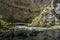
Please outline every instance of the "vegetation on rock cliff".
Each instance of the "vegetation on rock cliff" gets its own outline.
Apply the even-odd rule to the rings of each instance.
[[[31,22],[31,20],[30,19],[32,19],[32,23],[31,24],[28,24],[28,26],[32,26],[32,27],[35,27],[36,26],[36,27],[49,27],[52,26],[56,24],[54,22],[51,22],[51,23],[42,22],[42,20],[45,20],[45,19],[43,19],[47,15],[49,14],[49,15],[54,15],[54,14],[52,14],[52,9],[50,4],[52,3],[50,1],[48,3],[44,1],[43,3],[39,4],[40,5],[40,11],[39,12],[36,12],[34,11],[36,7],[35,7],[36,5],[35,4],[33,5],[33,4],[29,5],[29,6],[26,4],[26,6],[28,6],[29,9],[27,10],[27,8],[25,9],[24,8],[20,9],[20,5],[22,6],[25,7],[25,5],[23,5],[21,4],[19,5],[19,2],[18,1],[15,1],[12,4],[10,3],[9,2],[12,2],[12,1],[9,1],[8,4],[5,5],[4,7],[4,4],[0,4],[3,5],[3,6],[0,7],[3,7],[4,12],[7,12],[7,14],[5,15],[4,13],[1,13],[1,14],[4,14],[6,17],[8,16],[8,18],[6,18],[7,21],[12,21],[13,22],[12,20],[16,20],[14,22],[17,21],[18,22],[19,20],[22,20],[20,21],[21,22],[21,21],[24,22],[24,21],[27,22],[29,20],[29,22]],[[9,28],[13,26],[13,24],[9,23],[1,19],[3,17],[0,15],[0,26],[4,27]],[[5,6],[9,5],[8,7],[5,7],[9,9],[9,11],[8,12],[4,10],[4,8]],[[19,7],[17,7],[17,4],[15,4],[15,2],[18,2]],[[12,10],[15,10],[11,13],[10,9]],[[11,8],[9,8],[9,6],[11,6]],[[33,10],[34,12],[30,11]],[[2,1],[2,3],[5,3]],[[31,9],[30,9],[30,6],[31,6]],[[38,6],[37,9],[39,9]],[[9,15],[8,15],[8,12],[9,12]],[[17,11],[16,9],[18,9]],[[36,15],[39,14],[39,15]],[[12,6],[14,6],[12,7]],[[15,12],[16,11],[16,13]],[[20,15],[22,15],[20,16]],[[13,17],[15,17],[13,18]],[[8,20],[8,19],[10,19]],[[52,21],[50,20],[50,21]],[[10,5],[9,4],[10,4]],[[34,5],[35,5],[35,6]],[[2,9],[1,10],[2,10]],[[7,10],[7,9],[6,9]],[[34,10],[33,10],[34,9]],[[37,11],[37,10],[36,10]],[[40,12],[40,13],[39,13]],[[11,13],[11,14],[10,13]],[[23,14],[22,14],[23,13]],[[31,13],[32,13],[32,14]],[[7,15],[7,16],[6,16]],[[29,17],[28,17],[29,16]],[[34,18],[35,17],[35,18]],[[18,20],[17,20],[18,19]],[[59,25],[59,24],[58,25]]]
[[[53,14],[53,12],[52,12],[53,8],[52,5],[49,4],[47,7],[41,6],[41,10],[43,10],[40,14],[41,14],[35,17],[34,19],[33,19],[31,24],[28,24],[28,26],[32,26],[35,27],[36,26],[36,27],[51,27],[51,26],[57,25],[55,24],[55,21],[54,21],[55,19],[54,18],[55,16],[54,15],[56,14]],[[51,22],[51,23],[47,23],[46,22],[44,23],[39,20],[42,20],[43,17],[45,17],[47,14],[51,14],[49,15],[47,17],[50,16],[51,17],[51,19],[49,17],[50,21],[52,21],[52,18],[54,22]],[[43,20],[45,20],[46,19],[47,20],[46,18],[44,19]],[[53,16],[50,16],[50,15],[53,15]],[[59,22],[58,25],[59,25]],[[53,16],[54,16],[54,17]],[[53,17],[53,18],[52,17]]]
[[[38,23],[44,15],[48,13],[47,7],[46,8],[45,7],[43,8],[44,10],[41,12],[40,15],[37,16],[37,17],[35,17],[35,19],[33,19],[31,24],[28,24],[28,26],[39,26],[39,25],[41,26],[43,25],[43,26],[46,26],[46,24],[44,24],[44,25],[43,24],[41,25]],[[43,6],[42,6],[43,7]],[[45,9],[44,8],[45,8]]]
[[[3,20],[2,21],[3,17],[4,16],[0,15],[0,29],[9,29],[13,28],[13,25],[12,24],[7,22]]]

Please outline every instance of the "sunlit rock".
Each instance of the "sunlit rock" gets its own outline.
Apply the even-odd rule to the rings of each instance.
[[[59,13],[60,15],[60,3],[55,4],[58,6],[56,8],[55,11],[58,15]]]

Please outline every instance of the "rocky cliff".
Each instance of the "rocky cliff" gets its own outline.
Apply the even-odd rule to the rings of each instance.
[[[39,7],[41,4],[44,4],[44,5],[41,6],[47,6],[51,2],[51,0],[46,0],[46,1],[45,0],[0,0],[0,14],[4,15],[5,20],[9,21],[9,22],[25,22],[25,23],[28,23],[29,22],[29,23],[32,22],[32,20],[36,15],[39,15],[39,13],[41,11],[40,9],[42,8],[39,8]],[[45,4],[46,4],[46,5]]]
[[[39,7],[38,5],[36,5],[39,2],[40,3],[40,0],[38,0],[38,2],[36,2],[36,0],[35,0],[35,3],[34,3],[34,0],[0,0],[0,14],[4,15],[5,18],[5,20],[10,21],[10,22],[31,22],[32,18],[34,18],[35,15],[38,15],[38,13],[40,12]],[[35,3],[37,3],[35,4]]]

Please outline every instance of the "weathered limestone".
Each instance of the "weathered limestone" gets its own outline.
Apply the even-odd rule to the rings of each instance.
[[[30,23],[35,16],[38,15],[39,15],[40,10],[39,5],[42,4],[48,4],[46,6],[52,1],[50,0],[45,0],[47,1],[43,0],[0,0],[0,14],[4,15],[5,19],[6,20],[12,22],[29,22]]]
[[[34,18],[36,14],[37,16],[40,11],[39,8],[40,7],[33,2],[34,1],[28,0],[0,0],[0,14],[4,15],[4,16],[6,20],[12,22],[17,22],[15,21],[20,22],[31,22],[32,20],[32,18]]]

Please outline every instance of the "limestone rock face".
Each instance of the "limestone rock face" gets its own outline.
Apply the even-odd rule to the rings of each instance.
[[[5,19],[6,20],[12,22],[18,22],[16,21],[21,22],[31,22],[32,21],[32,17],[33,19],[35,15],[38,15],[39,11],[40,13],[39,6],[35,4],[37,3],[33,1],[35,0],[0,0],[0,14],[4,15]],[[39,0],[37,1],[40,2]]]

